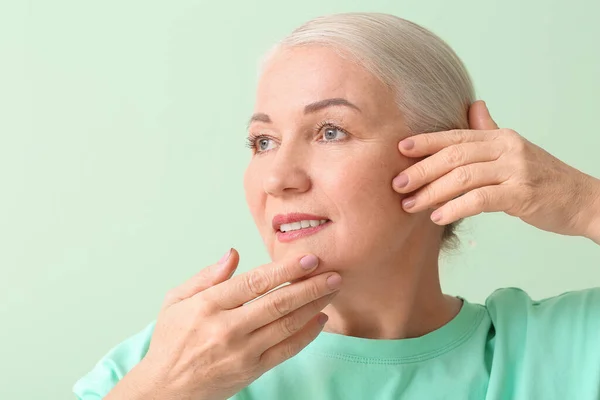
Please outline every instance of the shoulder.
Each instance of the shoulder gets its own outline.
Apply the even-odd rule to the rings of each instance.
[[[72,389],[78,399],[84,400],[102,398],[136,365],[140,362],[147,352],[155,326],[156,321],[151,321],[145,328],[121,342],[108,351],[101,359],[97,361],[93,367],[75,383]]]
[[[600,314],[600,287],[566,292],[557,295],[536,300],[532,299],[529,294],[518,288],[510,287],[495,290],[486,300],[485,305],[491,316],[500,318],[504,317],[517,318],[523,317],[534,318],[557,317],[563,315],[566,317],[575,317],[593,313]]]
[[[485,301],[485,305],[497,335],[509,340],[543,339],[554,344],[576,340],[583,345],[587,342],[597,347],[597,339],[600,332],[600,288],[594,288],[565,292],[558,295],[537,300],[532,299],[524,290],[512,287],[499,289],[492,293]]]

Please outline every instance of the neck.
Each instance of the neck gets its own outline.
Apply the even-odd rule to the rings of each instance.
[[[439,279],[438,268],[439,242],[436,248],[424,248],[421,241],[421,246],[416,246],[412,243],[407,244],[402,252],[377,261],[373,264],[360,266],[340,272],[343,279],[342,289],[329,305],[322,310],[330,317],[323,331],[350,336],[377,339],[402,339],[422,336],[439,328],[447,323],[458,314],[463,302],[459,299],[442,293]]]

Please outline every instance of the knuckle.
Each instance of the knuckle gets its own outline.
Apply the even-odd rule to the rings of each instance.
[[[511,129],[503,128],[502,133],[508,142],[511,148],[517,151],[521,151],[524,150],[526,144],[524,138],[515,131]]]
[[[424,187],[419,195],[418,201],[419,203],[424,205],[426,204],[430,204],[433,200],[437,198],[437,194],[438,189],[436,189],[436,185],[432,184],[429,184]]]
[[[419,162],[413,165],[412,168],[414,172],[414,176],[417,180],[421,180],[425,179],[427,175],[427,169],[422,165],[424,164]]]
[[[455,140],[458,138],[461,143],[467,139],[465,130],[461,129],[454,129],[447,132],[448,139]]]
[[[414,140],[419,140],[420,143],[419,144],[424,147],[428,147],[431,143],[431,135],[427,134],[426,134],[415,137],[410,137]]]
[[[461,167],[454,170],[454,179],[459,186],[463,187],[467,186],[471,183],[472,179],[472,175],[470,171],[466,168],[465,167]]]
[[[473,192],[474,202],[476,207],[479,208],[483,208],[487,205],[488,201],[488,197],[487,193],[483,190],[477,190]]]
[[[231,342],[232,337],[231,333],[227,328],[220,324],[216,323],[212,323],[205,327],[206,331],[205,331],[208,336],[208,341],[215,344],[226,344]]]
[[[289,359],[293,357],[300,351],[300,347],[298,343],[292,342],[290,340],[290,343],[287,343],[283,348],[283,352],[285,359]]]
[[[296,333],[300,328],[297,323],[296,319],[291,316],[279,320],[281,321],[278,325],[279,328],[281,333],[286,337],[290,336]]]
[[[308,299],[313,300],[322,296],[323,292],[323,291],[318,283],[314,280],[308,280],[310,281],[306,281],[305,294]],[[323,277],[324,280],[327,277]]]
[[[260,269],[256,269],[247,274],[244,280],[247,290],[251,293],[255,295],[261,295],[267,292],[270,286],[269,278],[266,272]]]
[[[202,294],[204,293],[200,293],[196,295],[196,297],[197,301],[195,301],[195,311],[200,315],[209,315],[213,313],[216,309],[216,307],[210,301],[205,298],[207,297]]]
[[[286,263],[277,263],[270,271],[275,282],[276,281],[281,281],[285,282],[285,281],[289,280],[289,277],[293,276],[295,269],[293,265]]]
[[[444,153],[444,162],[450,165],[458,165],[463,163],[465,158],[464,151],[458,146],[450,146]]]
[[[514,138],[520,136],[515,130],[508,128],[502,128],[501,131],[502,134],[508,137]]]
[[[210,315],[214,312],[214,308],[210,306],[210,303],[203,301],[199,302],[196,306],[196,311],[197,315],[205,316],[209,316]]]
[[[290,297],[279,294],[280,295],[273,294],[274,299],[272,301],[270,307],[272,316],[279,318],[289,313],[292,308],[292,302]]]
[[[167,291],[164,297],[164,302],[168,304],[170,304],[179,301],[179,296],[176,289],[171,289]]]

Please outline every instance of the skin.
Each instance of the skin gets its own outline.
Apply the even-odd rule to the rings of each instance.
[[[257,88],[256,113],[249,126],[250,135],[262,135],[244,178],[248,206],[274,262],[228,280],[240,261],[236,251],[228,252],[218,266],[202,270],[197,276],[170,292],[159,317],[148,354],[111,392],[107,398],[226,398],[236,392],[257,376],[259,363],[266,371],[289,357],[288,340],[296,353],[313,338],[314,323],[282,341],[281,335],[292,327],[294,332],[320,309],[330,316],[324,331],[352,336],[381,339],[398,339],[422,336],[446,324],[460,311],[461,300],[441,293],[437,263],[443,225],[478,213],[502,211],[546,231],[586,237],[600,244],[600,180],[567,165],[513,131],[497,127],[483,102],[475,102],[469,109],[470,129],[409,135],[402,117],[394,106],[392,93],[364,69],[324,47],[312,47],[281,50],[268,62]],[[317,234],[288,243],[279,242],[271,225],[272,216],[292,212],[313,213],[333,221]],[[329,98],[345,98],[361,110],[337,104],[306,114],[305,105]],[[251,287],[261,281],[277,286],[291,279],[292,285],[258,299]],[[321,262],[308,272],[299,268],[299,252],[316,254]],[[213,393],[201,393],[207,373],[216,375],[226,387],[212,388]],[[324,285],[329,271],[337,271],[342,277],[342,290]],[[187,368],[195,351],[198,360],[212,360],[211,369]],[[284,305],[290,324],[271,315]],[[207,336],[189,319],[188,315],[196,315]],[[212,346],[213,339],[228,340],[227,346]],[[171,388],[172,383],[184,381],[184,387]],[[338,127],[320,125],[324,119]],[[333,298],[323,295],[338,290]]]
[[[264,135],[246,170],[244,184],[248,206],[271,257],[275,261],[296,253],[313,253],[321,260],[319,266],[309,277],[328,271],[337,271],[343,279],[340,292],[323,311],[330,317],[324,331],[357,337],[391,339],[418,337],[439,328],[456,316],[462,304],[461,300],[441,293],[438,271],[438,259],[442,227],[432,222],[428,212],[408,214],[402,207],[401,201],[406,195],[396,193],[391,184],[393,178],[418,160],[398,153],[398,142],[409,135],[402,116],[394,105],[392,92],[363,68],[325,47],[313,46],[280,50],[266,64],[258,84],[254,112],[269,115],[270,123],[263,117],[249,123],[249,135]],[[301,212],[324,216],[333,223],[316,234],[287,243],[279,242],[272,227],[274,215]],[[340,105],[328,107],[309,114],[303,113],[306,105],[329,98],[344,98],[357,106],[360,110]],[[325,120],[342,128],[347,134],[327,125],[319,130],[319,124]]]
[[[542,230],[569,236],[581,236],[600,244],[600,180],[563,162],[511,129],[501,128],[494,122],[484,102],[478,100],[469,109],[469,120],[470,130],[457,130],[416,135],[399,143],[399,150],[404,155],[423,159],[408,168],[395,178],[393,186],[400,193],[415,192],[409,197],[402,200],[406,212],[418,213],[427,208],[436,208],[431,217],[440,226],[484,212],[504,212]]]

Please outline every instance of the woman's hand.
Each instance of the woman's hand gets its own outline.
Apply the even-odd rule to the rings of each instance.
[[[483,101],[477,101],[470,107],[469,114],[470,127],[478,130],[458,130],[419,134],[401,141],[399,147],[402,154],[409,157],[426,157],[404,171],[393,180],[393,188],[400,193],[417,192],[402,201],[404,209],[408,212],[417,212],[432,208],[437,208],[430,218],[439,225],[449,224],[459,219],[485,212],[503,211],[543,230],[568,235],[586,236],[600,244],[600,181],[562,162],[510,129],[500,129],[492,119]]]
[[[157,389],[153,394],[165,399],[221,400],[231,397],[267,371],[295,355],[312,341],[321,331],[325,321],[319,319],[327,316],[320,312],[338,292],[340,281],[330,289],[327,279],[340,274],[329,272],[302,279],[317,268],[318,260],[316,256],[293,257],[279,262],[267,264],[230,279],[240,258],[234,249],[225,262],[204,269],[195,277],[167,294],[156,324],[148,352],[142,361],[147,384]],[[296,282],[265,294],[275,288],[292,280]]]

